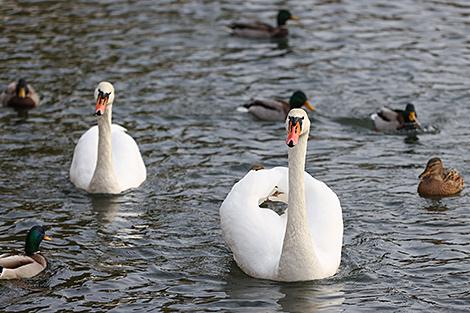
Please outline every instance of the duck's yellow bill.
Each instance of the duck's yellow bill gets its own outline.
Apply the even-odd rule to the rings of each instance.
[[[52,239],[52,238],[46,235],[45,235],[43,239],[49,241],[53,240]]]
[[[291,16],[290,19],[293,20],[297,21],[301,19],[297,16]]]
[[[416,120],[416,113],[414,112],[410,112],[409,115],[409,119],[411,122],[415,122]]]
[[[310,110],[313,111],[315,110],[315,108],[309,101],[305,101],[304,104],[305,107]]]
[[[21,98],[25,98],[26,96],[26,91],[24,87],[20,87],[18,90],[18,97]]]

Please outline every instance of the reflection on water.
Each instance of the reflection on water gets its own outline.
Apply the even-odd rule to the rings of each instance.
[[[419,140],[417,132],[413,131],[410,133],[406,134],[404,141],[407,144],[415,144],[419,142]]]
[[[282,50],[287,50],[289,48],[289,44],[287,36],[286,38],[280,38],[273,41],[277,44],[277,49]],[[272,38],[271,40],[273,40]]]
[[[227,307],[232,311],[238,309],[241,311],[249,304],[262,310],[263,306],[266,309],[277,304],[282,311],[287,312],[315,312],[326,310],[329,312],[337,312],[341,311],[341,305],[345,299],[342,289],[343,283],[331,283],[324,281],[317,281],[290,283],[281,283],[250,278],[237,267],[235,261],[230,263],[231,268],[230,275],[226,275],[226,284],[223,289],[229,298],[226,302]]]
[[[313,282],[303,282],[299,283],[282,284],[279,291],[285,295],[285,296],[278,301],[284,312],[318,312],[324,310],[330,312],[342,312],[341,306],[345,299],[342,290],[342,284],[328,284]]]
[[[429,200],[427,201],[432,203],[430,204],[425,206],[424,209],[431,212],[444,212],[450,209],[440,200],[442,199],[436,199],[434,200]]]
[[[118,212],[122,201],[121,197],[117,196],[107,195],[90,195],[93,210],[96,214],[97,218],[101,223],[105,224],[113,222]]]

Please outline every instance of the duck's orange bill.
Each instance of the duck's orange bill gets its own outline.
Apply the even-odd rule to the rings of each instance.
[[[300,138],[301,129],[300,122],[298,121],[295,122],[295,124],[291,121],[289,121],[288,136],[287,134],[286,144],[290,147],[292,147],[298,144],[299,136]]]
[[[52,239],[52,238],[46,235],[45,235],[43,239],[49,241],[53,240]]]
[[[409,119],[411,122],[415,122],[416,120],[416,113],[414,112],[410,112],[409,115]]]
[[[24,87],[20,87],[18,90],[18,97],[21,98],[25,98],[26,96],[26,91]]]
[[[96,104],[96,109],[95,114],[99,116],[104,114],[106,107],[107,101],[108,103],[108,98],[106,97],[98,96],[98,98]]]

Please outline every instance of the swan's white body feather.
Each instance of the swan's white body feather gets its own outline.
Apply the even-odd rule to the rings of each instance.
[[[111,127],[112,133],[112,159],[114,164],[114,168],[121,192],[127,189],[139,187],[146,178],[146,169],[138,147],[134,139],[126,133],[126,129],[121,126],[113,123]],[[70,179],[75,186],[82,189],[87,190],[94,174],[97,162],[98,146],[98,126],[93,126],[81,136],[75,148],[70,169]]]
[[[277,167],[266,170],[251,171],[237,183],[234,186],[220,207],[221,226],[225,240],[233,254],[235,261],[242,270],[249,275],[258,278],[274,280],[286,280],[279,278],[279,265],[287,222],[288,210],[281,216],[269,209],[260,208],[259,204],[268,198],[275,200],[284,201],[289,193],[288,186],[289,169],[285,167]],[[317,264],[314,273],[301,280],[318,279],[330,276],[335,274],[340,264],[343,232],[342,210],[337,195],[325,184],[305,172],[304,178],[305,184],[305,201],[308,218],[308,225],[313,244],[313,249],[317,258]],[[278,197],[276,191],[282,193]]]

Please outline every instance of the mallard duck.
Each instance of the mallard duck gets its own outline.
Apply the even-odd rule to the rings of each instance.
[[[403,129],[409,130],[418,129],[422,129],[421,125],[418,120],[414,105],[409,102],[406,106],[405,110],[392,109],[385,107],[381,108],[378,112],[371,115],[371,118],[374,124],[376,130],[381,131],[389,132]]]
[[[44,227],[36,225],[30,229],[26,237],[25,246],[25,255],[1,256],[0,259],[0,279],[17,279],[34,277],[44,270],[47,266],[47,261],[45,257],[40,254],[39,247],[42,240],[51,240],[51,238],[45,235],[45,231]]]
[[[287,10],[279,10],[277,17],[277,27],[258,21],[250,22],[236,22],[231,24],[227,26],[228,30],[231,34],[244,37],[257,38],[282,38],[288,36],[288,30],[286,24],[288,20],[299,20],[298,16],[294,16]]]
[[[300,108],[304,106],[308,109],[312,111],[315,109],[308,100],[304,92],[298,90],[293,93],[288,102],[282,100],[276,99],[254,99],[249,103],[248,103],[243,106],[252,114],[259,119],[263,120],[276,121],[281,121],[285,120],[289,111],[295,108]]]
[[[39,104],[39,96],[31,85],[27,84],[25,79],[22,78],[15,82],[10,83],[0,96],[0,101],[4,107],[11,107],[17,110],[28,110],[37,107]]]
[[[429,160],[423,173],[419,175],[420,181],[418,188],[419,195],[423,197],[442,197],[451,196],[456,194],[463,190],[464,186],[464,180],[457,170],[453,169],[444,169],[442,161],[436,157]]]

